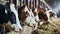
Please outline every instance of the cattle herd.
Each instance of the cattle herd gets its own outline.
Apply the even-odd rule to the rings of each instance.
[[[53,16],[53,18],[57,18],[56,17],[55,13],[51,10],[49,9],[50,10],[46,9],[45,9],[40,5],[39,5],[36,7],[34,7],[34,5],[30,8],[29,9],[30,6],[28,2],[28,5],[24,5],[22,6],[18,5],[16,9],[16,5],[15,7],[14,3],[6,1],[5,0],[3,5],[3,3],[1,4],[0,5],[0,34],[7,34],[7,32],[11,32],[11,31],[18,32],[20,33],[18,34],[31,34],[32,31],[38,29],[38,25],[39,26],[45,23],[50,23],[50,20]],[[29,33],[27,33],[27,32],[28,32]],[[11,33],[11,34],[12,34],[13,33]]]

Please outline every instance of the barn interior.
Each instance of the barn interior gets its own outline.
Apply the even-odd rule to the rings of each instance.
[[[28,9],[29,11],[29,9],[33,11],[33,9],[38,8],[38,6],[43,8],[46,13],[46,11],[49,11],[49,10],[52,11],[54,13],[54,16],[50,18],[50,21],[45,23],[45,21],[42,19],[44,22],[42,25],[40,25],[40,22],[38,23],[39,25],[38,25],[36,30],[34,30],[34,27],[31,28],[28,23],[28,26],[25,27],[23,27],[24,25],[21,25],[22,26],[22,30],[18,32],[15,32],[13,28],[10,28],[11,27],[11,24],[9,20],[9,24],[8,25],[5,25],[5,23],[4,24],[0,24],[0,34],[60,34],[60,0],[0,0],[0,4],[5,5],[5,2],[4,1],[10,2],[13,3],[15,5],[15,8],[17,12],[20,13],[18,12],[20,7],[21,8],[22,6],[27,6]],[[5,29],[9,30],[9,32],[6,33]],[[20,18],[20,15],[18,14],[18,16]],[[1,22],[1,18],[0,18],[0,22]],[[26,14],[28,13],[26,12]],[[0,17],[2,17],[0,16]],[[23,19],[23,17],[22,18]],[[5,26],[7,26],[5,27]],[[12,30],[10,31],[10,30]],[[22,10],[22,9],[21,9]],[[6,12],[5,12],[6,13]],[[23,14],[23,13],[22,13]],[[25,16],[24,16],[25,17]],[[44,16],[45,17],[45,16]],[[49,18],[48,18],[49,19]],[[32,19],[31,19],[32,20]],[[21,21],[22,22],[22,21]],[[2,25],[2,26],[1,26]],[[5,25],[5,26],[4,26]],[[7,28],[8,28],[8,29]],[[31,30],[31,31],[30,31]]]

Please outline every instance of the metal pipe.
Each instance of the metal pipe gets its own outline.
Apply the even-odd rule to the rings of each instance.
[[[21,0],[20,1],[20,7],[21,5]]]
[[[33,0],[34,7],[35,9],[35,0]]]
[[[30,9],[32,9],[32,0],[30,0]]]
[[[36,0],[36,9],[38,6],[38,0]]]
[[[44,1],[40,0],[42,2],[50,9],[52,8],[43,0]]]
[[[26,0],[23,0],[23,5],[26,5]]]
[[[28,7],[28,0],[26,0],[26,4]]]

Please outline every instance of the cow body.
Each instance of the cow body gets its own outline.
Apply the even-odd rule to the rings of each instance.
[[[12,5],[10,6],[10,5],[8,6],[8,5],[2,5],[0,4],[0,24],[4,25],[3,24],[6,24],[7,25],[8,21],[10,21],[12,25],[15,28],[15,31],[19,31],[20,28],[22,30],[22,28],[18,19],[18,14],[15,8],[14,8],[14,6]],[[5,11],[5,10],[7,10]],[[10,10],[11,9],[11,10]],[[10,25],[11,26],[11,25]],[[8,27],[9,28],[9,27]],[[11,28],[12,28],[12,27]]]

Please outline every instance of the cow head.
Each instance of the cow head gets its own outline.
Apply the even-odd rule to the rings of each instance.
[[[48,18],[48,21],[51,22],[51,18],[52,19],[57,17],[55,13],[51,10],[47,10],[49,11],[46,11],[46,14]]]
[[[18,9],[19,17],[20,21],[24,21],[29,15],[28,11],[29,11],[27,7],[28,6],[23,6],[19,8]]]

